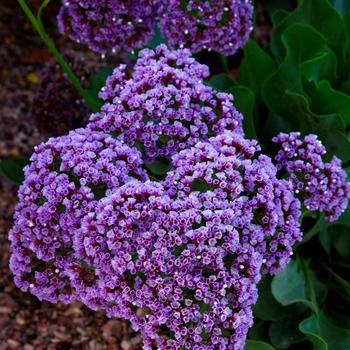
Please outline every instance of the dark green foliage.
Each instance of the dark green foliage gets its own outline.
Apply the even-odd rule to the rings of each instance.
[[[14,158],[10,157],[11,158],[6,158],[0,159],[0,174],[2,173],[7,179],[16,184],[19,185],[23,182],[24,178],[23,169],[28,163],[27,159],[18,158]]]

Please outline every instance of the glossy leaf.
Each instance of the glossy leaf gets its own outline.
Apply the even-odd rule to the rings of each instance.
[[[89,87],[88,91],[92,97],[93,96],[95,99],[99,99],[98,95],[100,91],[105,85],[107,79],[113,72],[113,67],[107,66],[102,68],[97,72],[98,73],[92,75],[89,80]]]
[[[231,88],[234,84],[234,80],[227,74],[223,73],[219,74],[218,74],[211,77],[212,78],[205,83],[219,91],[226,91]]]
[[[318,77],[325,78],[328,73],[333,71],[328,69],[326,73],[323,70],[324,63],[320,65],[313,66],[312,70],[309,69],[310,60],[318,59],[328,57],[330,60],[328,65],[332,65],[333,60],[324,38],[310,26],[298,24],[290,26],[284,33],[282,38],[286,52],[286,57],[275,73],[267,79],[263,86],[262,93],[264,101],[270,110],[278,114],[283,116],[284,113],[293,113],[293,106],[287,106],[284,100],[286,92],[293,92],[303,94],[303,73],[308,80]],[[333,77],[333,73],[330,73],[329,79]],[[320,67],[317,72],[316,67]],[[330,55],[323,56],[325,53]]]
[[[159,159],[155,159],[152,163],[146,163],[145,166],[148,171],[150,171],[153,175],[157,175],[159,176],[164,175],[169,171],[171,166],[167,160],[161,158],[157,158]]]
[[[300,323],[299,327],[300,331],[306,335],[308,339],[312,342],[314,350],[331,350],[328,347],[327,343],[320,337],[317,325],[317,322],[315,322],[315,317],[317,317],[313,315],[308,318]]]
[[[334,225],[334,226],[329,227],[329,234],[334,247],[340,256],[346,257],[350,257],[350,228],[345,226],[338,225]]]
[[[329,4],[328,0],[300,0],[298,8],[283,19],[274,30],[271,46],[272,50],[277,57],[277,58],[282,59],[285,55],[286,51],[282,43],[282,36],[286,28],[296,23],[303,23],[313,26],[319,33],[323,35],[326,40],[328,45],[335,53],[337,55],[341,71],[345,62],[345,54],[347,50],[348,40],[348,36],[345,23],[343,19],[333,6]],[[343,43],[340,46],[339,43]]]
[[[8,179],[18,185],[19,185],[23,182],[24,178],[23,168],[30,162],[26,159],[16,158],[2,158],[4,159],[0,159],[0,170],[6,177]]]
[[[278,320],[284,317],[288,311],[278,303],[272,293],[271,284],[271,277],[266,277],[258,284],[258,292],[259,298],[255,306],[253,307],[254,315],[258,317],[263,320]]]
[[[350,347],[350,332],[348,329],[344,329],[337,326],[330,321],[323,312],[319,312],[318,314],[314,314],[305,320],[299,325],[299,329],[313,342],[314,346],[314,350],[336,350],[348,350]]]
[[[347,0],[330,0],[331,4],[336,8],[339,13],[343,15],[347,14],[350,10],[350,2]]]
[[[350,96],[340,91],[333,89],[328,81],[322,81],[315,84],[310,85],[308,92],[312,102],[312,108],[315,113],[320,114],[329,114],[334,113],[339,115],[342,119],[345,125],[350,125]]]
[[[251,40],[246,45],[244,48],[244,58],[239,68],[236,78],[237,82],[249,88],[255,95],[258,100],[260,99],[261,91],[262,86],[264,82],[275,70],[275,64],[272,59],[264,50],[260,48],[256,42]]]
[[[239,85],[231,88],[226,92],[232,93],[234,97],[234,104],[238,111],[242,113],[243,117],[243,127],[247,138],[257,139],[257,137],[254,120],[254,112],[255,98],[253,92],[248,88],[244,86]]]
[[[308,299],[305,279],[303,273],[295,260],[292,260],[288,265],[273,278],[271,286],[272,288],[272,293],[276,300],[281,304],[285,306],[290,305],[294,303],[300,302],[310,306],[310,302]]]
[[[276,348],[281,349],[287,349],[294,344],[305,340],[305,336],[300,332],[298,328],[298,324],[291,318],[287,317],[280,320],[274,321],[271,324],[269,331],[269,335],[272,343]]]
[[[274,349],[271,345],[261,341],[251,340],[247,340],[244,350],[274,350]]]

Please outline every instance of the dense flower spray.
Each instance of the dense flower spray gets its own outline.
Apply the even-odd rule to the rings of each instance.
[[[300,198],[306,207],[306,210],[323,212],[329,221],[336,221],[347,207],[350,196],[350,184],[346,182],[346,174],[342,167],[340,159],[334,156],[330,162],[326,162],[323,160],[326,154],[326,150],[316,135],[307,135],[303,140],[299,132],[294,132],[289,134],[282,133],[273,139],[281,148],[275,158],[278,169],[285,171],[293,184],[296,196]]]
[[[294,244],[303,237],[300,230],[301,202],[308,209],[324,212],[328,220],[335,220],[346,206],[350,191],[339,159],[333,158],[328,164],[322,160],[326,150],[314,135],[308,135],[303,141],[298,133],[281,134],[273,140],[282,147],[275,158],[276,166],[270,158],[262,153],[257,141],[245,139],[242,127],[242,117],[233,106],[231,95],[217,92],[202,82],[209,74],[207,67],[195,61],[187,49],[171,50],[162,44],[154,50],[144,49],[130,76],[123,65],[114,71],[99,95],[105,102],[101,112],[92,115],[86,128],[73,131],[66,136],[54,138],[38,146],[25,170],[25,179],[19,191],[19,203],[16,209],[14,226],[9,235],[11,243],[11,267],[18,287],[50,302],[79,300],[92,309],[103,309],[108,316],[125,318],[142,334],[144,350],[243,350],[248,330],[253,324],[252,307],[257,299],[257,284],[263,274],[275,274],[288,263]],[[166,157],[171,164],[171,168],[160,181],[146,174],[147,163],[159,157]]]
[[[118,49],[131,50],[141,47],[152,38],[154,25],[153,14],[153,9],[151,0],[132,0],[128,1],[118,0],[62,0],[62,7],[58,19],[59,28],[62,33],[66,33],[73,40],[87,44],[90,49],[104,55],[109,51],[113,52]]]
[[[210,135],[216,135],[226,130],[235,130],[242,134],[242,115],[234,108],[232,95],[218,92],[212,88],[204,84],[203,79],[207,78],[209,74],[208,67],[197,62],[191,57],[190,51],[183,49],[171,51],[164,45],[160,45],[155,50],[145,49],[141,51],[132,76],[128,79],[124,66],[117,68],[111,77],[107,79],[107,84],[102,90],[99,96],[107,101],[100,113],[92,114],[89,127],[93,130],[102,130],[108,133],[113,133],[121,141],[131,146],[137,145],[143,151],[145,161],[151,161],[158,156],[169,158],[178,151],[191,146],[201,139],[206,138]]]
[[[252,21],[253,7],[250,0],[219,0],[213,1],[191,0],[155,0],[156,7],[159,18],[159,22],[161,31],[171,47],[186,47],[190,48],[192,52],[197,52],[203,49],[216,51],[226,55],[231,55],[244,45],[248,39],[252,26]]]
[[[15,282],[21,289],[30,291],[40,299],[54,302],[61,301],[70,302],[74,297],[74,287],[70,284],[68,270],[72,263],[76,262],[72,248],[72,235],[84,214],[90,211],[96,200],[108,194],[109,190],[123,184],[132,176],[145,180],[146,175],[140,168],[140,153],[102,133],[91,133],[83,128],[69,133],[69,135],[51,139],[47,142],[38,146],[31,158],[31,164],[25,168],[25,180],[19,190],[19,202],[15,214],[15,224],[9,235],[12,253],[10,267],[15,276]],[[79,267],[84,271],[84,264]]]
[[[216,0],[215,2],[198,0],[132,0],[128,1],[118,0],[62,0],[62,6],[58,19],[59,28],[61,32],[69,35],[71,39],[87,44],[91,50],[104,54],[109,51],[113,52],[118,48],[130,50],[144,46],[153,36],[155,24],[157,21],[163,36],[171,48],[180,48],[187,47],[193,52],[204,50],[213,50],[226,55],[232,55],[246,43],[252,28],[252,20],[253,8],[251,0]]]
[[[300,202],[294,198],[292,184],[276,179],[277,171],[270,158],[260,153],[260,148],[255,141],[246,140],[240,135],[230,132],[226,132],[222,134],[212,138],[207,142],[200,142],[190,149],[181,152],[173,157],[173,169],[169,172],[165,181],[165,186],[171,195],[182,198],[194,191],[202,191],[211,193],[217,197],[215,202],[219,209],[225,209],[228,204],[234,211],[232,225],[240,232],[243,242],[248,242],[259,252],[263,255],[265,270],[274,274],[288,262],[294,243],[302,238],[299,226]]]

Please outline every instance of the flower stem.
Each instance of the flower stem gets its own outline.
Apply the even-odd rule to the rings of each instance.
[[[35,17],[25,0],[17,0],[22,9],[45,44],[67,75],[73,85],[90,108],[94,112],[98,111],[100,107],[99,101],[92,96],[88,91],[83,88],[79,80],[73,72],[58,50],[55,45],[46,32],[42,23],[41,19],[41,15],[43,10],[48,4],[51,0],[45,0],[41,6],[38,12],[38,17]]]
[[[220,55],[220,61],[223,69],[226,74],[229,74],[229,69],[228,64],[227,57],[221,54]]]

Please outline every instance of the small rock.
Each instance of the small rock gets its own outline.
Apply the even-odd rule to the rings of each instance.
[[[33,346],[29,344],[25,344],[23,350],[34,350],[34,346]]]
[[[13,349],[14,350],[19,348],[20,344],[19,342],[13,339],[8,339],[7,342],[8,345],[11,350]]]
[[[123,340],[121,343],[121,348],[124,350],[132,350],[132,348],[133,346],[131,342],[127,340]]]

